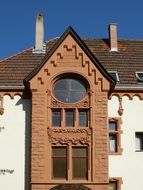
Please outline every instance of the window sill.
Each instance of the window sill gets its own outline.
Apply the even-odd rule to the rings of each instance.
[[[119,147],[117,152],[109,152],[109,155],[116,155],[114,156],[118,155],[122,155],[123,149],[120,147]]]

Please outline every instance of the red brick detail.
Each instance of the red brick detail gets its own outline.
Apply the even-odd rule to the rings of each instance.
[[[106,80],[95,66],[87,56],[74,41],[70,35],[65,40],[55,52],[39,72],[30,82],[30,86],[32,93],[32,115],[31,150],[31,190],[49,190],[55,186],[59,184],[66,183],[70,184],[75,183],[84,185],[88,187],[92,190],[108,190],[108,185],[109,181],[108,176],[108,141],[107,118],[107,113],[108,93],[110,86],[109,81]],[[86,143],[89,147],[89,153],[88,180],[82,180],[76,179],[75,181],[72,177],[72,168],[68,174],[68,180],[57,180],[52,178],[51,155],[51,148],[52,144],[47,133],[47,128],[52,130],[51,121],[52,116],[51,113],[52,93],[51,93],[54,81],[63,74],[64,75],[66,73],[74,73],[77,75],[79,74],[89,82],[90,90],[88,94],[90,111],[89,117],[90,123],[89,121],[90,140]],[[77,108],[77,106],[73,104],[72,108]],[[78,126],[72,129],[75,131]],[[46,70],[45,69],[49,69],[48,70],[48,76]],[[75,44],[77,49],[72,45]],[[82,142],[79,142],[80,147]],[[59,140],[58,143],[62,143]],[[63,106],[58,106],[61,108]],[[63,129],[65,130],[63,124]],[[68,137],[66,133],[66,138]],[[74,135],[73,139],[76,137]]]
[[[94,144],[93,146],[95,154],[94,157],[94,181],[97,183],[107,183],[109,179],[108,178],[108,140],[107,121],[107,102],[108,98],[107,97],[107,93],[100,92],[96,92],[95,95],[95,109],[93,114],[94,114],[95,123],[94,130]]]
[[[32,95],[32,137],[31,141],[32,145],[31,150],[31,181],[36,183],[41,182],[44,180],[45,180],[46,162],[47,158],[46,151],[46,145],[47,137],[46,118],[46,106],[45,108],[46,102],[46,93],[42,92],[33,92]]]

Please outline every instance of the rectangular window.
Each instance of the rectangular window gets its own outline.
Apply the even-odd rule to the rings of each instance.
[[[66,127],[70,127],[74,126],[74,110],[68,109],[70,110],[65,110],[66,122]]]
[[[137,132],[135,133],[136,147],[136,151],[143,151],[143,132]]]
[[[117,190],[117,181],[110,181],[109,184],[109,190]]]
[[[118,152],[117,151],[117,136],[115,134],[111,135],[110,133],[109,138],[109,147],[110,153]]]
[[[87,147],[73,147],[72,157],[73,169],[73,178],[87,179],[87,170],[88,172],[87,163]]]
[[[118,177],[113,177],[115,178],[110,178],[109,181],[109,190],[121,190],[122,178]]]
[[[52,150],[52,162],[53,174],[53,178],[62,178],[66,179],[67,177],[67,148],[65,147],[53,147]]]
[[[113,119],[109,119],[109,153],[112,154],[121,154],[121,129],[120,131],[121,125],[120,127],[121,123],[121,122],[120,118],[111,118]]]
[[[83,127],[87,127],[88,125],[88,111],[86,110],[79,110],[79,126]]]
[[[59,127],[61,126],[61,110],[52,110],[52,126]]]

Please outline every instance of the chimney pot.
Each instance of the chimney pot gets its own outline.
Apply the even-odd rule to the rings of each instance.
[[[36,27],[35,42],[35,48],[33,49],[33,53],[45,53],[46,49],[44,42],[44,20],[43,15],[41,12],[37,14],[36,21]]]
[[[109,34],[110,48],[111,51],[118,51],[117,38],[117,25],[115,24],[110,24],[109,27]]]

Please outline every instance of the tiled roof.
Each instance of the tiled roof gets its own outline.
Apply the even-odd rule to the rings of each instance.
[[[42,53],[40,54],[32,53],[32,48],[30,49],[28,49],[9,58],[0,61],[0,85],[14,86],[19,85],[23,86],[23,80],[34,70],[37,65],[41,63],[42,60],[45,56],[46,55]],[[46,43],[46,49],[47,53],[53,46],[57,40],[54,40],[54,39]]]
[[[109,41],[106,39],[101,39],[103,40],[97,39],[85,39],[84,41],[89,48],[92,52],[97,58],[100,62],[107,70],[108,71],[117,71],[119,76],[120,82],[120,84],[124,85],[137,84],[138,82],[136,77],[135,74],[136,71],[142,71],[143,73],[143,41],[139,40],[118,40],[118,51],[116,52],[111,52],[109,46]]]
[[[137,71],[142,71],[143,73],[143,41],[141,40],[118,40],[118,52],[111,52],[109,46],[109,40],[105,39],[82,39],[83,41],[88,47],[94,55],[99,61],[102,65],[108,71],[117,71],[119,76],[120,82],[116,85],[122,86],[131,85],[138,86],[138,82],[135,73]],[[32,53],[32,48],[31,48],[9,58],[0,61],[0,85],[3,86],[10,86],[23,85],[23,80],[40,64],[42,60],[45,56],[45,54],[36,54]],[[47,54],[53,46],[54,46],[58,39],[54,39],[47,42],[46,45]]]

